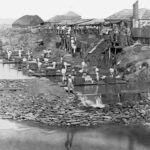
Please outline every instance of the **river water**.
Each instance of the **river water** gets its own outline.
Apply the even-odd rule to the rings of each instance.
[[[74,89],[76,92],[81,93],[86,96],[87,96],[88,100],[93,101],[91,102],[96,102],[97,95],[102,97],[102,102],[105,104],[110,104],[115,103],[122,102],[125,100],[123,99],[138,100],[140,97],[140,95],[146,96],[146,98],[150,99],[150,82],[145,83],[143,82],[137,82],[139,83],[133,82],[129,82],[126,84],[114,84],[98,85],[80,86],[75,86]],[[50,77],[49,79],[54,82],[56,83],[61,82],[61,78],[59,77]]]
[[[150,150],[150,144],[149,140],[150,134],[150,125],[138,126],[115,126],[109,125],[101,126],[97,128],[57,128],[43,127],[33,123],[22,123],[14,122],[6,120],[0,120],[0,149],[3,150]]]
[[[150,136],[150,125],[130,126],[103,125],[99,127],[95,128],[55,128],[49,127],[39,123],[31,122],[17,122],[6,120],[0,120],[0,150],[150,150],[150,144],[149,140]],[[99,95],[101,93],[106,95],[111,94],[117,95],[120,91],[134,91],[136,90],[140,92],[142,90],[149,92],[149,85],[142,84],[141,86],[130,84],[132,85],[116,85],[98,86],[77,87],[75,90],[84,94],[86,94],[92,99],[95,95]],[[31,78],[26,76],[21,72],[15,70],[13,65],[6,65],[0,64],[0,79],[24,79]]]
[[[124,100],[123,96],[121,97],[119,97],[120,95],[125,95],[126,98],[128,94],[129,95],[131,96],[127,99],[133,99],[137,100],[138,98],[139,93],[146,93],[146,98],[148,94],[149,96],[150,94],[150,83],[140,83],[136,84],[131,82],[127,84],[111,84],[101,85],[95,86],[97,85],[91,86],[75,86],[75,91],[78,92],[79,92],[87,96],[88,99],[93,102],[96,102],[96,97],[102,95],[102,102],[106,104],[116,103],[120,102]],[[33,77],[29,77],[25,75],[20,71],[16,70],[13,64],[9,64],[2,65],[4,64],[0,63],[0,79],[26,79],[35,78]],[[61,77],[50,77],[49,80],[56,83],[61,82]]]
[[[131,96],[127,99],[133,99],[137,100],[138,98],[139,93],[146,93],[146,98],[148,94],[149,96],[150,94],[150,83],[133,83],[131,82],[127,84],[112,84],[88,86],[75,86],[75,91],[78,92],[79,92],[87,96],[88,99],[93,102],[97,102],[96,101],[97,96],[102,96],[102,102],[107,104],[116,103],[120,102],[124,100],[123,96],[124,94],[126,98],[128,94],[129,95]],[[0,60],[0,79],[30,79],[35,77],[29,77],[25,75],[20,71],[17,70],[13,64],[3,64]],[[56,83],[61,82],[61,77],[50,77],[49,80]]]
[[[14,69],[14,65],[12,64],[3,64],[1,61],[0,64],[0,79],[27,79],[32,77],[29,77],[25,76],[22,72]]]

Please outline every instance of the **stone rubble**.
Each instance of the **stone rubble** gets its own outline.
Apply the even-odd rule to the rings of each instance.
[[[38,122],[46,124],[50,126],[98,126],[102,124],[132,124],[145,123],[150,121],[150,107],[146,105],[140,104],[139,102],[124,104],[122,106],[118,105],[108,105],[105,109],[92,108],[88,108],[83,106],[76,95],[72,95],[71,97],[58,98],[53,96],[49,97],[47,93],[42,93],[34,95],[30,94],[27,89],[30,84],[30,80],[26,80],[18,81],[16,80],[12,81],[7,80],[5,81],[0,81],[0,85],[4,88],[20,88],[23,90],[10,91],[8,90],[0,91],[0,117],[4,119],[23,120],[29,120]],[[54,88],[60,88],[59,86]]]

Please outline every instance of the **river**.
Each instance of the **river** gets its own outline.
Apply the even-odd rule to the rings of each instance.
[[[136,150],[150,150],[150,144],[149,140],[150,134],[150,125],[140,126],[115,126],[109,125],[101,126],[97,128],[52,128],[48,127],[40,126],[34,123],[24,123],[14,122],[6,120],[0,120],[0,149],[5,150],[80,150]]]
[[[0,60],[0,79],[28,79],[32,77],[25,76],[21,71],[19,71],[14,69],[14,65],[12,64],[3,64]]]
[[[149,140],[150,136],[150,125],[130,126],[105,125],[99,127],[91,128],[71,128],[67,127],[62,128],[58,128],[46,126],[40,123],[32,122],[19,122],[7,120],[0,120],[0,149],[3,150],[62,150],[104,150],[150,150],[150,144]],[[138,90],[143,89],[145,85],[138,87],[139,86],[116,85],[112,87],[109,85],[106,86],[99,86],[79,87],[75,90],[81,92],[84,94],[89,94],[90,97],[93,93],[98,94],[102,93],[109,94],[117,93],[121,90]],[[13,65],[6,65],[0,64],[0,79],[24,79],[31,78],[24,75],[20,72],[14,69]],[[144,88],[148,93],[149,89],[148,85]],[[92,96],[91,99],[95,97]],[[54,79],[49,79],[52,80]]]

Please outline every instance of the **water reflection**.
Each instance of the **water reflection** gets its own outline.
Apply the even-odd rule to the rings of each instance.
[[[76,132],[73,131],[75,130],[68,130],[67,132],[67,136],[66,140],[65,145],[66,150],[70,150],[72,146],[73,142],[73,139]]]
[[[111,104],[123,102],[125,98],[123,97],[129,97],[129,95],[132,95],[132,97],[128,98],[133,100],[133,99],[137,100],[138,96],[142,95],[143,96],[148,100],[150,100],[150,83],[138,83],[130,82],[126,84],[110,84],[94,86],[77,86],[75,87],[75,91],[80,92],[88,97],[88,99],[95,103],[96,103],[96,99],[95,97],[102,95],[102,102],[105,104]],[[20,71],[14,69],[14,65],[12,64],[8,64],[2,65],[4,64],[0,63],[0,79],[24,79],[35,78],[33,77],[29,77],[25,75]],[[57,83],[57,82],[61,81],[61,78],[59,77],[50,77],[49,79],[52,81]]]
[[[94,129],[82,129],[84,130],[78,129],[71,129],[67,131],[67,136],[65,144],[66,150],[69,150],[77,148],[82,149],[90,149],[95,150],[99,149],[104,150],[146,150],[150,148],[149,139],[150,135],[150,131],[143,127],[139,126],[140,127],[134,126],[134,127],[106,126],[101,126],[100,128]]]
[[[33,149],[40,150],[50,150],[48,149],[55,150],[91,150],[149,150],[150,148],[150,144],[149,140],[150,136],[150,130],[149,126],[121,126],[107,125],[103,125],[98,128],[63,128],[47,129],[49,128],[44,129],[32,126],[22,125],[21,125],[16,128],[12,129],[14,130],[8,128],[4,130],[0,129],[0,139],[1,149],[6,150],[17,150],[15,149],[24,150],[29,150]]]
[[[83,93],[84,94],[98,95],[99,93],[104,94],[110,94],[125,93],[134,93],[145,92],[150,93],[150,83],[135,83],[137,82],[131,83],[130,82],[126,84],[108,84],[104,85],[92,86],[76,86],[75,89],[77,91],[79,91]]]
[[[149,101],[150,95],[150,83],[135,83],[130,82],[132,83],[122,84],[110,84],[94,86],[79,86],[75,87],[75,89],[76,91],[85,95],[89,98],[88,99],[95,102],[96,101],[95,97],[98,96],[102,95],[102,102],[106,104],[118,103],[123,102],[123,101],[128,99],[131,100],[139,100],[141,99],[141,95],[146,97]]]
[[[14,65],[12,64],[4,64],[0,63],[0,79],[27,79],[32,77],[29,77],[25,76],[22,72],[14,69]]]

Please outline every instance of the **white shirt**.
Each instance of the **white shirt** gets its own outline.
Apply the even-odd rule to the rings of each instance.
[[[71,39],[71,44],[74,44],[74,39]]]
[[[48,62],[49,60],[50,59],[44,58],[44,62]]]
[[[52,62],[53,68],[57,67],[56,66],[56,62]]]
[[[61,57],[61,63],[63,61],[63,57]]]
[[[41,67],[42,63],[40,62],[38,62],[38,67]]]
[[[12,51],[9,51],[6,53],[11,54],[12,54]]]
[[[64,74],[66,73],[66,69],[64,68],[62,68],[62,72],[61,70],[62,74]]]
[[[114,69],[112,68],[108,69],[110,70],[110,73],[114,73]]]
[[[85,62],[83,60],[82,64],[83,68],[85,66]]]
[[[23,62],[27,61],[27,59],[25,58],[23,58]]]
[[[95,69],[97,73],[99,70],[98,68]]]
[[[19,57],[21,57],[22,51],[19,50],[18,53]]]
[[[67,62],[64,62],[64,66],[67,66]]]
[[[68,79],[68,83],[71,83],[71,85],[73,81],[72,77],[69,77]]]

